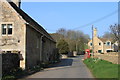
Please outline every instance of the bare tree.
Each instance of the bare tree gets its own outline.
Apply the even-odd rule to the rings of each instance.
[[[102,38],[111,39],[114,43],[116,40],[116,39],[115,35],[111,32],[105,32],[103,36],[102,37]]]
[[[66,34],[66,29],[62,28],[59,29],[59,31],[58,29],[56,33],[63,35],[65,38]]]
[[[115,25],[111,25],[110,27],[111,31],[114,35],[116,40],[118,41],[118,45],[119,47],[118,47],[120,51],[120,27],[119,23],[118,26],[116,23]]]
[[[114,38],[114,34],[111,32],[105,32],[103,36],[101,37],[109,39]]]
[[[111,25],[110,28],[112,32],[115,36],[116,40],[120,41],[120,25],[114,24],[116,25]]]
[[[68,43],[70,52],[75,51],[79,51],[77,52],[85,50],[87,47],[88,40],[90,39],[89,35],[83,33],[82,31],[78,30],[77,31],[73,30],[67,30],[63,28],[61,28],[57,30],[56,33],[51,34],[51,36],[56,40],[57,44],[59,40],[62,39],[63,39]]]

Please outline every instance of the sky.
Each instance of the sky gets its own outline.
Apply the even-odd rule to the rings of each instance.
[[[118,23],[118,11],[117,13],[118,7],[118,3],[116,2],[22,2],[21,8],[30,16],[37,22],[41,25],[42,25],[44,29],[48,31],[50,33],[55,33],[57,29],[64,28],[68,30],[70,29],[73,30],[80,30],[86,34],[90,35],[90,38],[92,35],[92,28],[91,30],[92,24],[98,31],[98,35],[101,36],[106,32],[110,31],[109,26],[111,25],[115,25],[113,24]]]

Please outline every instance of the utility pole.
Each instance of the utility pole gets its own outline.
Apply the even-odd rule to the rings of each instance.
[[[78,45],[78,40],[77,42],[78,38],[78,34],[76,32],[76,40],[77,38],[76,43],[76,51],[77,53]]]
[[[76,42],[76,52],[77,50],[77,40]]]
[[[92,56],[94,57],[94,38],[93,40],[94,36],[94,28],[92,24],[92,52],[93,52]]]

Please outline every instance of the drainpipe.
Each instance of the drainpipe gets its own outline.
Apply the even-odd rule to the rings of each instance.
[[[42,46],[43,42],[42,40],[44,36],[43,34],[40,39],[41,41],[40,52],[40,60],[41,62],[43,58],[42,57],[42,48],[43,44]]]
[[[105,53],[105,48],[104,50],[105,46],[105,43],[103,41],[103,53]]]

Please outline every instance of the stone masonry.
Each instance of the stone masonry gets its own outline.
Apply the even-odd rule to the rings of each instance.
[[[20,5],[19,0],[14,0],[13,2],[9,2],[6,0],[4,0],[2,3],[2,10],[0,20],[1,18],[0,25],[0,47],[1,51],[5,53],[6,52],[16,52],[21,54],[22,55],[21,58],[23,58],[20,62],[20,67],[24,68],[25,69],[32,67],[33,67],[40,64],[45,62],[49,62],[50,58],[51,53],[52,54],[56,47],[56,43],[52,37],[43,29],[41,25],[40,25],[36,22],[30,17],[24,11],[20,9]],[[3,30],[2,26],[3,24],[8,25],[6,24],[11,24],[12,26],[12,34],[10,35],[7,34],[3,35]],[[8,31],[8,28],[6,28],[6,31]]]

